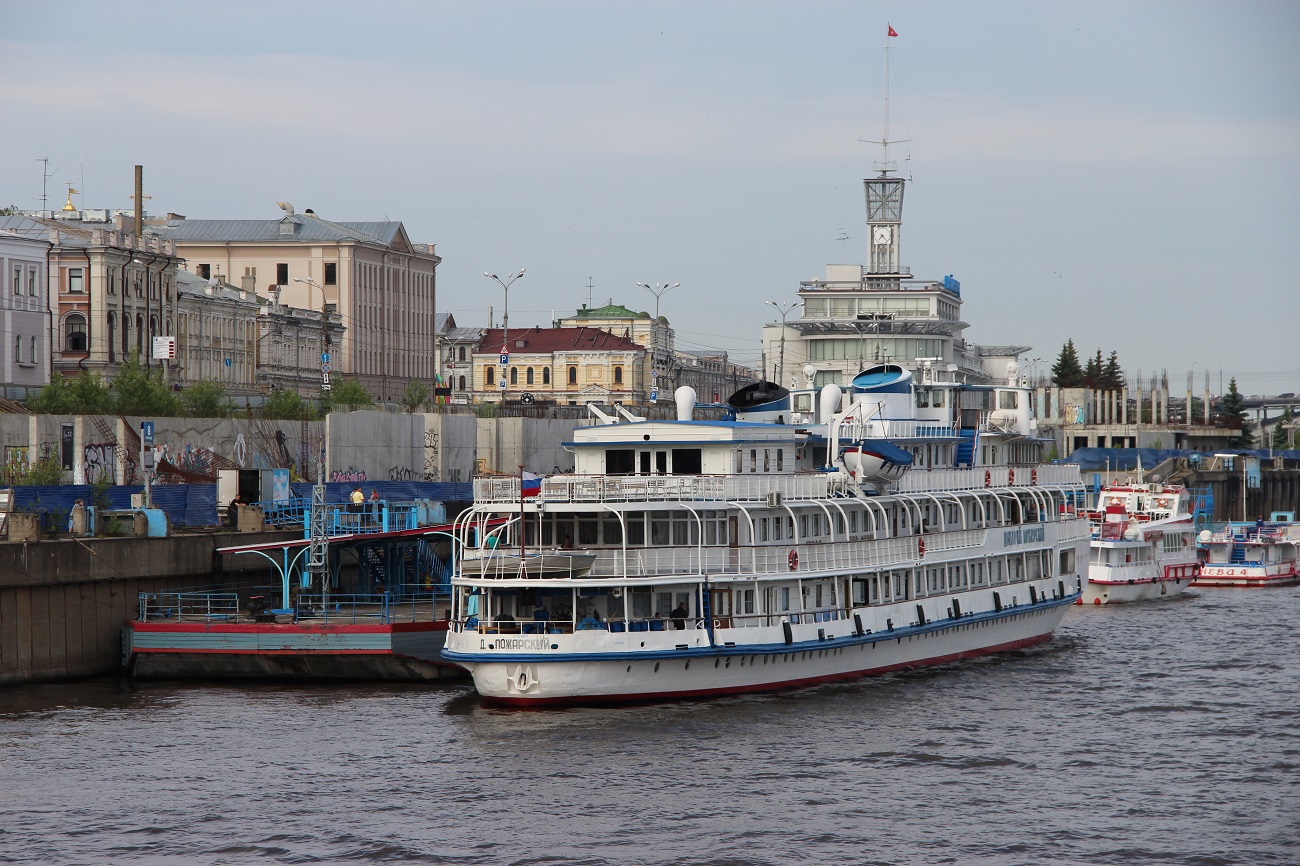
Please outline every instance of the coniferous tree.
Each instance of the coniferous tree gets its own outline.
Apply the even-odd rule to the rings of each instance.
[[[1229,440],[1229,447],[1247,449],[1254,447],[1254,435],[1250,428],[1246,413],[1243,407],[1244,401],[1238,389],[1236,380],[1231,378],[1228,391],[1221,400],[1219,426],[1226,428],[1238,428],[1241,434]]]
[[[1292,419],[1292,415],[1290,407],[1286,407],[1282,416],[1275,425],[1271,439],[1271,447],[1275,450],[1284,450],[1288,449],[1290,442],[1290,436],[1288,432],[1288,427]]]
[[[1103,368],[1102,354],[1099,348],[1094,356],[1090,358],[1085,367],[1084,372],[1084,386],[1089,388],[1098,389],[1101,387]]]
[[[1117,391],[1124,389],[1125,377],[1118,360],[1116,351],[1112,350],[1102,370],[1102,382],[1101,386],[1104,390]]]
[[[1072,338],[1062,348],[1057,360],[1052,369],[1053,379],[1057,387],[1066,388],[1077,388],[1083,384],[1084,374]]]

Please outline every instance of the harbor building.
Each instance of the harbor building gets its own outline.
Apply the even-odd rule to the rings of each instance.
[[[783,319],[766,325],[763,330],[764,376],[786,387],[847,385],[860,370],[877,363],[896,363],[922,376],[928,370],[955,374],[958,380],[978,385],[1006,377],[1008,368],[1029,346],[980,347],[965,339],[960,282],[950,275],[938,280],[916,280],[901,260],[902,210],[905,180],[891,175],[893,163],[879,163],[880,175],[864,180],[867,209],[867,264],[827,264],[824,278],[802,281],[797,291],[798,299]]]
[[[436,372],[435,333],[436,268],[440,261],[432,244],[413,243],[400,221],[336,222],[322,218],[309,209],[299,215],[291,203],[281,202],[282,215],[277,219],[194,220],[173,213],[148,230],[172,243],[194,272],[205,279],[216,276],[245,290],[278,295],[278,302],[295,308],[335,310],[345,327],[340,342],[330,354],[333,373],[354,376],[380,400],[397,400],[411,379],[430,380]]]
[[[597,328],[613,335],[629,340],[646,349],[649,358],[641,381],[635,383],[636,389],[647,394],[657,390],[657,396],[668,396],[679,384],[677,358],[674,351],[675,334],[666,316],[653,317],[649,312],[637,312],[611,301],[606,305],[595,309],[583,304],[572,316],[560,319],[556,324],[561,328]]]

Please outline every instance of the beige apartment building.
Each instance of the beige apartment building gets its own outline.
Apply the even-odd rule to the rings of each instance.
[[[147,230],[174,242],[178,254],[186,259],[189,270],[204,278],[216,277],[250,292],[256,292],[286,307],[321,309],[322,305],[339,314],[344,333],[329,355],[333,373],[355,376],[379,400],[398,399],[411,379],[431,381],[437,369],[435,345],[435,272],[440,260],[431,244],[413,243],[401,222],[333,222],[308,211],[299,215],[289,203],[279,203],[284,213],[278,219],[192,220],[173,214]]]

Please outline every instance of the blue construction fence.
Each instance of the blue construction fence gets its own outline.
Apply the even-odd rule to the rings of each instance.
[[[1288,461],[1300,460],[1300,451],[1294,450],[1271,451],[1266,449],[1247,450],[1237,449],[1222,449],[1212,452],[1205,452],[1180,449],[1130,448],[1083,448],[1075,450],[1069,457],[1057,462],[1078,464],[1084,472],[1109,470],[1114,472],[1131,471],[1136,469],[1139,459],[1144,470],[1150,470],[1169,458],[1186,458],[1190,464],[1207,463],[1216,454],[1227,454],[1253,456],[1263,459],[1280,457]]]
[[[153,505],[165,512],[173,526],[196,527],[216,526],[221,522],[219,512],[226,504],[216,502],[217,484],[168,484],[152,486]],[[56,486],[14,486],[14,511],[43,514],[42,524],[46,530],[67,530],[69,512],[78,498],[88,505],[94,504],[94,489],[89,485],[60,485]],[[381,499],[389,501],[437,500],[446,503],[467,503],[473,501],[472,483],[432,482],[392,482],[372,481],[361,485],[367,498],[372,489],[378,492]],[[108,487],[106,492],[109,510],[125,510],[131,508],[131,495],[144,492],[142,485]],[[346,503],[357,483],[326,483],[326,503]],[[290,484],[292,496],[310,499],[313,485],[309,483]]]

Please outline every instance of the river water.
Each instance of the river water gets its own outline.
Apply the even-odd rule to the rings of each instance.
[[[1300,645],[1294,623],[1300,588],[1205,591],[1169,602],[1071,610],[1051,644],[992,658],[784,694],[614,709],[511,711],[481,707],[468,686],[317,686],[119,683],[116,679],[0,690],[0,862],[71,864],[419,863],[504,864],[1292,864],[1300,862]]]

